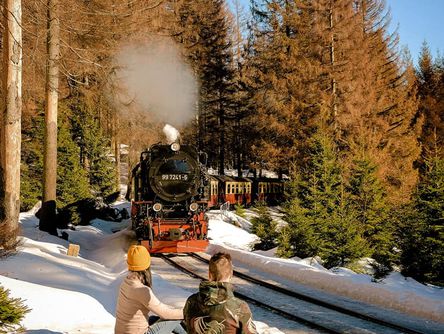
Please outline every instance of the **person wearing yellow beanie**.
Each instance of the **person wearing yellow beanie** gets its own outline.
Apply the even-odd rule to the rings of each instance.
[[[128,250],[127,255],[128,274],[121,284],[117,301],[116,310],[115,334],[170,334],[171,332],[179,334],[187,334],[179,322],[183,317],[183,312],[182,308],[176,308],[162,303],[154,294],[152,290],[151,259],[149,252],[144,246],[138,245],[131,245]],[[173,319],[156,322],[150,326],[148,318],[150,312],[154,313],[162,319]]]
[[[127,254],[127,258],[128,270],[133,271],[143,271],[149,268],[151,263],[151,259],[150,255],[148,251],[144,246],[138,245],[132,245],[129,249]]]

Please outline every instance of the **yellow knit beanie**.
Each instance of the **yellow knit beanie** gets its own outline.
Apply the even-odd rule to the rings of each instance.
[[[145,270],[149,268],[151,262],[150,255],[148,251],[144,246],[138,245],[131,245],[128,251],[127,259],[128,269],[128,270],[133,271],[141,271]]]

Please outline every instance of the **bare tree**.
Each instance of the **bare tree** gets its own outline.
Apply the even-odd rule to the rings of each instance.
[[[1,121],[0,126],[0,195],[0,250],[9,250],[14,248],[16,244],[16,237],[18,229],[18,220],[20,204],[20,167],[21,145],[21,119],[22,101],[21,97],[22,75],[22,42],[21,19],[21,0],[5,0],[3,3],[3,16],[4,34],[3,38],[4,56],[3,87],[5,91],[2,112],[0,117]]]
[[[47,36],[47,58],[46,81],[46,101],[45,124],[45,132],[43,184],[43,195],[42,208],[40,218],[40,229],[47,231],[53,234],[57,234],[55,223],[56,207],[56,191],[57,169],[57,117],[58,101],[59,69],[60,42],[59,33],[58,0],[48,0],[47,5],[47,23],[48,27]]]

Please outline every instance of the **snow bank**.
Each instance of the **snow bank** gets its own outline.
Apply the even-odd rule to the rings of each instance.
[[[32,212],[20,214],[21,235],[18,253],[0,261],[0,284],[11,291],[10,296],[24,300],[24,304],[32,309],[25,317],[22,323],[30,333],[37,334],[53,333],[58,334],[67,333],[108,334],[114,332],[116,299],[120,283],[126,275],[126,252],[130,244],[135,241],[134,232],[129,229],[129,220],[121,222],[109,222],[97,219],[89,226],[79,226],[74,230],[68,230],[70,242],[38,230],[38,221]],[[190,293],[179,286],[174,285],[160,277],[153,267],[153,284],[155,293],[163,302],[182,308]],[[283,334],[278,329],[272,328],[261,322],[256,322],[260,334]],[[67,256],[69,243],[80,244],[80,252],[78,257]],[[129,206],[128,202],[120,202],[115,205],[120,208]],[[250,235],[244,234],[244,237],[255,239]],[[112,233],[120,228],[120,232]]]
[[[11,290],[14,297],[24,299],[26,305],[33,310],[27,314],[23,323],[27,329],[39,330],[48,329],[72,333],[77,332],[81,333],[102,334],[113,332],[115,319],[96,299],[86,294],[74,291],[68,291],[63,289],[51,288],[43,285],[39,285],[21,280],[13,279],[0,275],[0,284]]]
[[[234,226],[219,220],[210,220],[210,235],[212,240],[207,252],[213,254],[219,251],[229,252],[235,260],[250,268],[255,268],[267,273],[276,274],[289,280],[316,288],[327,292],[345,296],[368,303],[397,310],[412,315],[437,321],[444,322],[444,290],[435,287],[425,286],[412,279],[403,277],[400,273],[393,273],[379,283],[373,282],[370,276],[363,274],[358,274],[346,268],[339,268],[334,272],[326,269],[316,263],[312,265],[309,260],[281,259],[260,254],[251,252],[251,244],[255,242],[256,236]],[[235,236],[230,240],[228,235]]]

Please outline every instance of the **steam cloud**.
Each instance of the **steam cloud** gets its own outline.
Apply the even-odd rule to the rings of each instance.
[[[163,129],[163,131],[167,139],[168,144],[171,144],[177,141],[180,135],[179,131],[175,128],[172,126],[168,124],[166,124]]]
[[[157,120],[177,126],[183,125],[192,119],[195,114],[196,88],[196,81],[190,68],[181,58],[179,51],[171,40],[164,38],[141,45],[127,45],[119,52],[116,58],[119,68],[116,73],[119,84],[124,86],[127,95],[145,110],[156,116]]]

